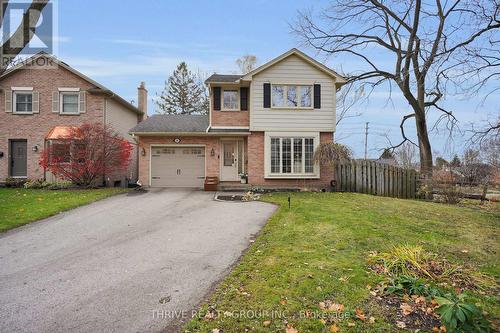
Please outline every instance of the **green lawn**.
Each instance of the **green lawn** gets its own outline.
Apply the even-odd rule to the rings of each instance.
[[[0,188],[0,232],[20,226],[58,213],[67,210],[120,193],[127,191],[126,189],[118,188],[91,189],[79,190],[44,190],[40,189]]]
[[[386,251],[399,244],[419,245],[446,258],[454,263],[467,266],[499,279],[500,212],[498,203],[490,205],[489,209],[460,207],[412,200],[402,200],[350,193],[297,193],[291,195],[291,209],[288,209],[287,194],[272,194],[264,196],[263,200],[282,206],[271,219],[235,268],[217,289],[208,303],[202,305],[199,318],[192,319],[185,327],[186,332],[212,332],[213,328],[225,332],[285,332],[287,323],[299,332],[330,332],[331,326],[324,324],[320,319],[303,315],[308,311],[313,314],[321,313],[319,302],[330,300],[344,305],[351,318],[337,321],[339,332],[402,332],[387,317],[386,312],[370,294],[367,285],[374,286],[383,278],[369,270],[367,261],[371,251]],[[488,314],[488,318],[497,322],[500,316],[500,299],[491,292],[484,295],[475,295]],[[375,323],[356,321],[353,314],[357,307],[366,314],[366,318],[375,317]],[[215,318],[203,318],[210,306],[214,309]]]

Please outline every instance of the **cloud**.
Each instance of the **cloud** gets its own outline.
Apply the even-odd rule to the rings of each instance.
[[[85,57],[64,57],[66,62],[89,76],[94,78],[111,77],[127,77],[131,76],[146,77],[158,77],[164,79],[172,72],[179,62],[186,61],[190,67],[192,71],[201,70],[208,73],[215,72],[227,72],[234,71],[234,61],[232,57],[212,57],[212,58],[168,56],[155,55],[149,56],[131,56],[120,59],[108,59]]]

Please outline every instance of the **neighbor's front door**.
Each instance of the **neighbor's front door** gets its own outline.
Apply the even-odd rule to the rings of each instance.
[[[10,147],[10,177],[27,177],[27,140],[12,140]]]
[[[222,146],[221,177],[221,181],[239,181],[238,172],[238,162],[237,141],[222,141]]]

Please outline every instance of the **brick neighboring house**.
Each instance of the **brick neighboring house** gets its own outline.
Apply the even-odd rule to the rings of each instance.
[[[0,182],[9,177],[24,179],[38,179],[55,180],[51,174],[39,166],[40,153],[49,140],[58,138],[53,136],[70,126],[77,126],[82,124],[99,122],[110,125],[126,139],[135,145],[128,171],[118,174],[108,175],[103,180],[109,185],[115,185],[119,182],[124,184],[128,181],[137,181],[137,149],[133,137],[128,133],[129,129],[143,119],[146,110],[147,92],[143,83],[139,88],[139,104],[137,108],[105,87],[89,78],[51,55],[40,53],[19,65],[8,70],[0,76]]]
[[[218,177],[221,186],[239,183],[241,175],[247,175],[249,185],[267,187],[300,187],[309,186],[328,188],[332,175],[331,170],[314,162],[313,154],[320,142],[332,142],[336,123],[336,92],[345,82],[345,78],[295,48],[248,73],[241,75],[228,75],[214,74],[205,81],[209,88],[210,106],[209,115],[154,115],[131,129],[130,133],[139,139],[139,180],[144,186],[161,187],[202,187],[206,177]]]

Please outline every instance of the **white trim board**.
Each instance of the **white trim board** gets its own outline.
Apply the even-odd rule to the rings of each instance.
[[[271,162],[271,151],[270,147],[271,141],[271,137],[290,138],[314,138],[314,145],[313,150],[315,151],[320,143],[320,132],[265,132],[264,139],[264,178],[267,179],[320,179],[320,165],[317,163],[314,164],[314,173],[308,174],[305,173],[301,174],[278,174],[270,172]],[[292,147],[293,150],[293,144]]]

